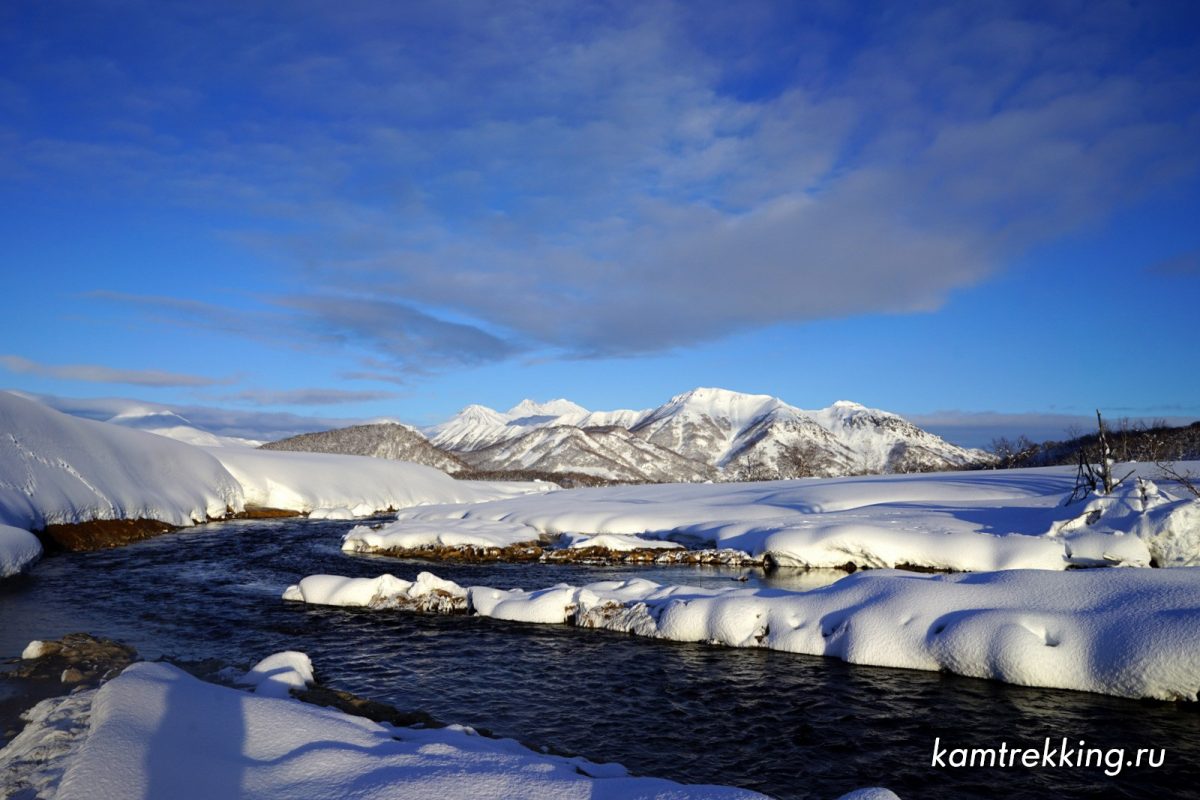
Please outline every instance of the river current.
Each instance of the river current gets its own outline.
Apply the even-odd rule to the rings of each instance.
[[[885,785],[907,798],[1004,797],[1008,798],[1200,796],[1200,709],[1191,704],[1140,702],[1075,692],[1024,688],[942,674],[855,666],[830,659],[769,651],[664,642],[608,632],[459,616],[446,617],[307,606],[280,601],[282,589],[309,573],[374,576],[386,571],[408,580],[424,569],[464,585],[530,588],[632,577],[696,585],[726,585],[739,576],[761,585],[809,588],[832,578],[736,569],[506,564],[454,565],[364,557],[341,553],[340,538],[354,523],[294,519],[216,523],[113,550],[49,556],[25,576],[0,583],[0,658],[15,657],[29,640],[82,631],[130,642],[146,658],[220,662],[245,667],[279,649],[308,652],[322,682],[395,705],[520,739],[530,745],[623,764],[632,771],[693,783],[733,784],[781,798],[833,798],[860,786]],[[931,768],[935,738],[945,747],[1041,746],[1045,738],[1084,740],[1088,747],[1166,748],[1162,768],[1126,768],[1113,778],[1094,768]]]

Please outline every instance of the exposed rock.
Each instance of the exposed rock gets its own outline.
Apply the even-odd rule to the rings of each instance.
[[[292,690],[291,694],[299,700],[318,706],[334,708],[349,714],[366,718],[376,722],[386,723],[399,727],[413,727],[436,728],[445,727],[445,723],[439,721],[424,711],[402,711],[389,704],[360,697],[352,693],[319,685],[314,685],[302,690]]]
[[[0,666],[0,715],[0,746],[17,736],[25,724],[21,714],[40,701],[69,693],[78,693],[95,687],[118,674],[138,657],[133,648],[115,641],[82,633],[72,633],[61,639],[31,642],[20,659],[11,660]]]

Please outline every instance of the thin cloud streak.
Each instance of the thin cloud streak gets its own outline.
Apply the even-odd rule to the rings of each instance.
[[[233,379],[228,378],[222,379],[157,370],[135,370],[114,368],[102,365],[82,364],[53,365],[41,363],[16,355],[1,355],[0,366],[12,373],[63,380],[134,385],[147,387],[168,388],[206,387],[231,383]]]
[[[218,398],[222,401],[263,406],[289,405],[294,406],[324,406],[394,399],[400,396],[398,393],[386,391],[362,391],[322,388],[304,388],[289,390],[250,390],[224,395]]]

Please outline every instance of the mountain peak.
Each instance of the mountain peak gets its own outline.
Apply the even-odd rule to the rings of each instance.
[[[585,415],[589,412],[584,408],[573,402],[563,398],[558,398],[543,403],[539,403],[531,399],[525,399],[509,410],[506,415],[511,419],[518,419],[528,417],[559,417],[567,415]]]
[[[714,418],[749,421],[775,408],[787,405],[772,395],[748,394],[715,387],[699,387],[675,396],[666,404],[655,411],[651,416],[663,416],[682,412],[698,413]]]

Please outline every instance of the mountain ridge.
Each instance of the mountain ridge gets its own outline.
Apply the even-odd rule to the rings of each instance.
[[[823,409],[808,412],[771,395],[746,394],[714,387],[699,387],[676,395],[658,407],[646,410],[591,411],[563,398],[543,403],[524,399],[506,413],[473,404],[446,421],[424,430],[434,445],[493,470],[528,468],[532,452],[543,470],[568,470],[578,465],[580,437],[570,438],[571,458],[564,452],[556,459],[545,430],[566,427],[584,431],[594,427],[618,427],[653,447],[684,459],[675,465],[681,472],[666,471],[672,480],[696,480],[682,476],[700,466],[715,479],[726,480],[845,475],[860,472],[896,472],[959,468],[988,462],[991,457],[982,451],[959,447],[915,426],[897,414],[842,399]],[[584,459],[598,462],[612,459],[613,453],[599,451],[616,444],[611,436]],[[637,462],[645,458],[630,451],[642,447],[627,437],[625,456]]]

